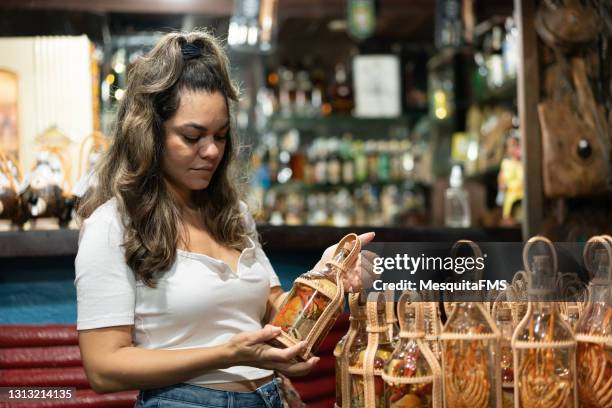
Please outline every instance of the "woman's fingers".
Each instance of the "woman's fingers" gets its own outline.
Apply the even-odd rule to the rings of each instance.
[[[253,344],[265,342],[275,338],[281,333],[280,327],[275,326],[268,324],[260,330],[255,331],[247,333],[247,339],[248,345],[253,345]]]
[[[378,257],[378,255],[371,251],[365,250],[361,252],[361,268],[360,272],[361,282],[364,289],[370,288],[375,280],[376,276],[374,272],[374,259]]]
[[[284,362],[288,363],[304,350],[306,343],[303,341],[295,345],[283,349],[274,347],[271,347],[266,350],[266,359],[271,361],[278,362]]]
[[[303,376],[308,374],[321,359],[318,357],[311,357],[308,361],[304,362],[294,363],[279,363],[273,368],[279,371],[288,376],[294,377],[297,376]]]
[[[375,232],[371,231],[371,232],[364,233],[359,235],[358,238],[360,239],[361,243],[362,247],[363,246],[367,244],[373,240],[375,236]]]

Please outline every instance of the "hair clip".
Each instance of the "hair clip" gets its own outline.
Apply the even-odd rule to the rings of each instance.
[[[193,59],[199,58],[202,54],[202,49],[204,48],[200,45],[195,43],[185,43],[181,45],[181,50],[183,57],[183,59],[187,61]]]

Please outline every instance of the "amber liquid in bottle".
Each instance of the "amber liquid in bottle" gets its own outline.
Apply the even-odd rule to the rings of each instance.
[[[387,375],[397,378],[430,377],[434,375],[420,347],[415,338],[400,338],[399,342],[393,353],[386,364],[385,371]],[[433,382],[428,382],[408,384],[385,381],[385,395],[386,407],[391,408],[402,408],[406,407],[423,408],[430,408],[432,403]],[[415,310],[406,310],[406,321],[407,331],[414,333],[418,332],[417,327]]]
[[[307,336],[325,309],[330,303],[337,290],[337,286],[334,268],[326,267],[322,270],[308,272],[300,276],[300,280],[307,280],[308,284],[300,282],[295,283],[271,323],[273,325],[278,326],[297,341],[305,340]],[[324,332],[316,341],[311,350],[315,354],[320,344],[340,313],[339,309]],[[333,258],[334,262],[341,263],[349,253],[347,249],[343,249]],[[283,344],[274,339],[268,342],[276,347],[284,347]]]
[[[585,309],[577,324],[576,330],[577,344],[577,374],[578,396],[581,407],[590,408],[604,408],[612,406],[612,354],[612,302],[611,283],[608,274],[609,262],[606,251],[601,251],[597,254],[600,262],[598,270],[589,288],[590,296]]]

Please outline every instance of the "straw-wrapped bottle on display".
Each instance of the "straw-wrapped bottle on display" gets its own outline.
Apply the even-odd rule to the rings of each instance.
[[[359,238],[354,234],[349,234],[340,241],[331,260],[327,262],[325,268],[321,270],[314,270],[301,275],[296,279],[294,284],[271,323],[283,329],[280,335],[269,342],[272,346],[281,347],[289,347],[302,341],[306,341],[306,348],[298,357],[306,361],[317,351],[320,344],[335,322],[341,311],[344,301],[344,288],[342,279],[347,270],[355,264],[361,248]]]
[[[334,349],[334,355],[336,359],[336,407],[351,407],[351,381],[348,369],[350,356],[365,349],[367,342],[365,302],[365,292],[353,293],[349,295],[350,320],[349,329],[347,333],[340,341]]]
[[[470,301],[452,302],[452,311],[441,333],[444,391],[445,404],[446,408],[501,408],[500,355],[499,341],[500,334],[488,310],[484,307],[482,302]],[[479,247],[470,241],[460,241],[456,244],[467,244],[471,246],[475,256],[480,257],[482,254]],[[464,296],[474,296],[465,293]]]
[[[399,336],[400,340],[386,364],[382,376],[385,383],[385,408],[403,408],[407,407],[422,408],[441,408],[443,404],[441,370],[437,360],[424,340],[425,334],[423,328],[423,302],[414,301],[417,295],[413,292],[404,292],[397,303],[397,313],[399,317],[400,331]]]
[[[609,236],[593,237],[585,246],[584,255],[585,265],[594,274],[589,286],[589,299],[576,328],[577,352],[577,378],[580,406],[586,408],[612,408],[612,261],[612,240]],[[593,251],[595,256],[590,259]]]
[[[514,381],[513,358],[511,343],[513,333],[515,326],[512,319],[512,309],[510,303],[505,300],[506,292],[502,292],[498,297],[498,299],[494,304],[492,312],[492,316],[500,332],[500,362],[502,390],[502,408],[512,408],[514,405]]]
[[[383,294],[378,292],[371,292],[366,306],[367,322],[367,346],[358,353],[352,353],[349,359],[349,371],[351,375],[352,397],[350,408],[385,408],[383,372],[384,365],[393,351],[388,328],[385,322],[385,298]]]
[[[386,305],[386,317],[385,322],[389,330],[389,338],[391,339],[391,343],[394,347],[399,340],[399,331],[398,320],[396,316],[395,307],[394,291],[392,290],[385,291]]]
[[[523,261],[525,269],[529,275],[528,288],[529,301],[526,315],[514,331],[512,341],[514,357],[514,396],[516,408],[568,408],[577,407],[576,378],[576,343],[571,327],[560,316],[555,296],[555,287],[558,264],[556,252],[552,243],[546,238],[538,236],[530,239],[523,248]],[[543,255],[534,255],[533,262],[529,262],[529,252],[533,245],[539,242],[547,245],[551,254]]]

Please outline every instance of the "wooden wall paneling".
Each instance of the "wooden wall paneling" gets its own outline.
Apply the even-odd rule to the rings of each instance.
[[[539,68],[537,44],[537,38],[534,25],[535,9],[536,9],[535,0],[514,0],[516,18],[519,36],[519,62],[517,80],[517,97],[524,169],[524,183],[523,218],[522,231],[524,240],[541,232],[542,228],[544,202],[542,180],[542,149],[537,107],[539,100]]]

